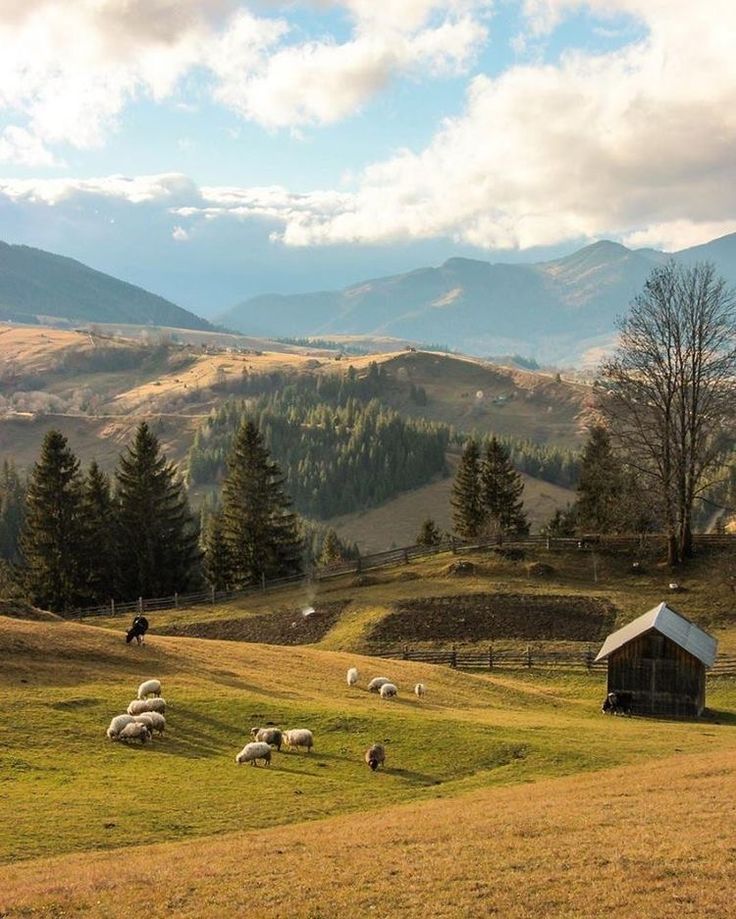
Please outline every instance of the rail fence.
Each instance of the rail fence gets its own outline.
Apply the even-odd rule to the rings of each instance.
[[[193,593],[154,598],[139,598],[133,601],[119,602],[112,599],[109,603],[68,611],[65,618],[78,619],[99,616],[114,616],[140,612],[165,610],[225,602],[237,598],[302,584],[325,581],[351,573],[358,575],[372,570],[409,564],[412,560],[443,554],[494,549],[501,553],[530,548],[543,548],[549,551],[585,551],[625,549],[638,549],[642,551],[666,547],[666,537],[661,534],[630,535],[593,535],[574,538],[534,535],[518,538],[501,538],[497,536],[482,539],[464,540],[450,536],[434,546],[414,545],[362,556],[313,570],[308,574],[266,581],[236,590],[218,591],[211,589]],[[720,534],[694,534],[694,547],[723,548],[736,548],[736,535]]]
[[[413,649],[408,646],[380,651],[380,657],[426,663],[434,665],[446,665],[456,669],[488,670],[503,669],[515,670],[526,669],[585,669],[592,672],[606,671],[607,665],[605,661],[595,662],[596,652],[591,646],[582,651],[551,651],[537,648],[530,645],[524,651],[514,650],[498,650],[490,645],[487,650],[458,648],[454,646],[448,649]],[[736,677],[736,655],[719,655],[713,667],[706,673],[712,677]]]

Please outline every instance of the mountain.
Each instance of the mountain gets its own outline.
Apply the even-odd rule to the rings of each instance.
[[[671,256],[653,249],[633,250],[612,241],[599,241],[563,258],[530,264],[493,263],[467,258],[450,258],[439,267],[422,268],[403,274],[369,280],[338,291],[327,291],[298,295],[263,295],[245,301],[218,318],[226,326],[252,334],[278,336],[386,335],[423,342],[439,342],[472,354],[515,352],[548,361],[579,360],[583,353],[610,342],[615,328],[615,321],[640,290],[653,267]],[[736,281],[736,234],[672,255],[684,261],[712,260],[729,281]]]
[[[0,320],[34,323],[47,318],[68,320],[74,322],[118,323],[162,326],[209,331],[213,326],[205,320],[148,291],[92,269],[75,260],[30,247],[0,242]]]

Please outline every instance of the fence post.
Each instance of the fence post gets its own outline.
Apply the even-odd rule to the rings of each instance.
[[[456,542],[455,537],[453,534],[450,538],[451,544],[451,550],[452,554],[456,554]]]
[[[592,649],[588,646],[585,653],[585,663],[588,671],[591,671],[594,658]]]
[[[453,669],[457,667],[457,654],[456,645],[453,644],[452,648],[450,665]]]
[[[409,560],[408,549],[405,548],[403,554],[404,562],[407,566],[409,564]]]
[[[177,608],[178,608],[178,592],[175,592],[174,597],[174,607]]]
[[[404,645],[403,648],[402,659],[405,660],[410,660],[410,654],[409,650],[408,645]]]
[[[210,595],[211,603],[213,606],[215,602],[215,589],[214,585],[212,586],[211,587],[211,591]]]
[[[115,603],[114,598],[111,598],[110,604],[111,606],[111,616],[115,616]]]
[[[266,579],[265,572],[262,572],[261,577],[261,586],[262,592],[266,593]]]
[[[360,553],[358,553],[356,561],[356,573],[360,575],[362,568],[362,564],[361,557]]]
[[[546,549],[549,551],[551,548],[551,539],[549,535],[546,538]]]
[[[532,668],[532,656],[531,645],[528,644],[526,650],[526,664],[527,668]]]
[[[143,612],[143,601],[142,597],[139,596],[138,601],[138,612],[141,613]]]
[[[489,644],[488,655],[488,662],[489,670],[493,670],[493,646]]]

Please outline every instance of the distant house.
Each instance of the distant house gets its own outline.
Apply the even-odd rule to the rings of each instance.
[[[717,640],[664,603],[662,603],[607,637],[596,659],[608,661],[608,692],[627,691],[632,693],[634,713],[676,717],[698,717],[705,708],[705,671],[713,665],[717,652]]]

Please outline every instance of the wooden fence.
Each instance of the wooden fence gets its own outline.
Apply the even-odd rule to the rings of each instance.
[[[79,609],[65,613],[66,618],[77,619],[98,616],[127,615],[131,613],[182,608],[207,604],[213,605],[237,598],[297,585],[325,581],[347,574],[359,574],[376,569],[409,564],[413,560],[441,554],[477,551],[494,548],[500,551],[505,550],[541,548],[551,551],[587,551],[623,549],[644,551],[657,548],[665,549],[666,539],[663,534],[643,534],[634,536],[592,535],[576,538],[563,538],[534,535],[512,539],[495,536],[483,539],[464,540],[449,536],[433,547],[414,545],[362,556],[313,570],[310,574],[262,582],[238,590],[216,591],[212,589],[195,593],[181,594],[157,598],[145,598],[119,603],[113,600],[106,604]],[[694,534],[694,547],[736,548],[736,535],[720,534]]]
[[[491,646],[486,649],[467,649],[454,646],[448,649],[413,649],[408,646],[380,651],[380,657],[420,662],[436,665],[445,665],[458,669],[483,670],[508,669],[512,670],[529,669],[583,669],[596,672],[606,672],[607,665],[605,661],[595,662],[596,651],[591,646],[582,651],[551,651],[528,645],[525,651],[511,650],[498,650]],[[713,667],[707,674],[712,677],[736,677],[736,655],[719,655]]]

